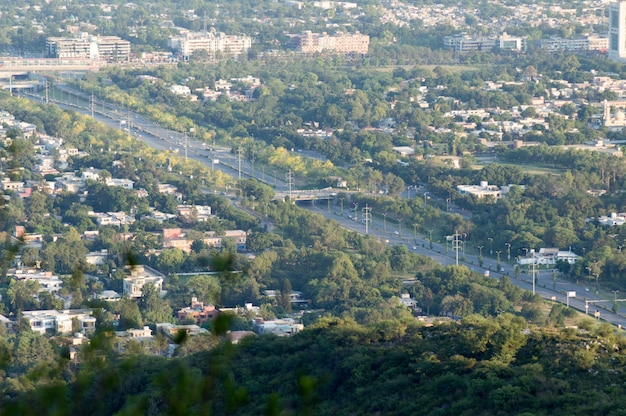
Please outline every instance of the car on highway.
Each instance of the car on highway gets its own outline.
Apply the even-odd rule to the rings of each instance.
[[[399,235],[399,231],[394,231],[394,235]]]

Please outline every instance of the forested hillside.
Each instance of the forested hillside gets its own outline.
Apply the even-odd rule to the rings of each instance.
[[[471,315],[459,323],[442,323],[431,327],[387,322],[368,327],[337,319],[323,319],[314,327],[291,338],[268,336],[246,338],[239,346],[224,342],[213,351],[172,360],[142,355],[128,357],[120,361],[107,361],[96,351],[76,376],[70,378],[69,372],[42,369],[19,383],[43,382],[35,391],[5,395],[0,408],[2,414],[38,415],[111,415],[188,415],[192,414],[239,415],[401,415],[405,414],[452,415],[593,415],[623,415],[624,338],[612,335],[610,326],[601,326],[590,331],[572,329],[554,330],[528,329],[525,320],[503,313],[493,320]]]

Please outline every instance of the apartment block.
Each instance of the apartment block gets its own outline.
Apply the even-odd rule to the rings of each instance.
[[[246,52],[251,48],[252,38],[248,36],[243,36],[227,35],[224,33],[212,30],[208,32],[188,32],[179,36],[171,37],[168,41],[168,46],[176,53],[180,54],[184,59],[188,59],[195,51],[206,51],[211,55],[218,53],[223,53],[227,55],[239,55]]]
[[[301,34],[293,36],[296,48],[299,52],[306,53],[319,53],[323,52],[336,53],[354,53],[367,54],[370,40],[368,35],[364,35],[359,33],[351,34],[340,33],[332,35],[325,33],[314,33],[310,31],[306,31]]]
[[[86,58],[94,60],[103,60],[111,62],[128,60],[130,56],[130,42],[122,39],[116,36],[93,36],[86,33],[82,33],[76,38],[50,37],[46,39],[46,48],[47,56],[53,58]]]

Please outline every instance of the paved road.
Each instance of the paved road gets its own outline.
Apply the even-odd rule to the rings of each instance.
[[[179,149],[178,153],[184,152],[187,143],[187,156],[211,168],[218,168],[228,175],[239,177],[238,161],[228,148],[206,148],[204,143],[197,141],[178,132],[166,129],[146,119],[142,115],[118,109],[105,109],[95,113],[94,117],[113,128],[123,130],[129,123],[135,136],[150,146],[159,150]],[[391,244],[403,244],[416,253],[430,257],[442,265],[450,265],[458,263],[454,252],[450,246],[446,255],[446,246],[433,242],[431,250],[428,237],[417,236],[414,240],[413,230],[391,219],[381,220],[375,216],[368,227],[368,234]],[[585,301],[593,301],[608,299],[586,291],[587,285],[575,284],[562,279],[556,278],[556,290],[552,290],[552,278],[548,281],[540,275],[536,281],[535,292],[545,299],[558,301],[585,312],[586,308]],[[359,211],[351,214],[350,207],[345,206],[343,212],[334,204],[329,211],[326,203],[308,206],[309,209],[337,222],[344,227],[365,234],[365,225],[360,221],[361,215]],[[482,268],[476,255],[459,253],[458,264],[464,264],[476,271],[489,270],[492,277],[498,278],[502,273],[496,273],[497,260],[484,256]],[[591,314],[599,309],[601,318],[617,326],[626,327],[626,317],[614,313],[608,310],[599,308],[600,305],[610,308],[612,303],[600,303],[589,306]],[[514,284],[526,290],[532,290],[532,278],[526,274],[511,279]],[[254,169],[249,162],[242,159],[242,174],[259,178],[259,171]],[[91,114],[91,108],[82,106],[57,103],[60,107],[69,108],[82,113]],[[286,190],[288,185],[276,178],[276,190]],[[512,275],[513,266],[503,262],[504,272]],[[575,290],[577,297],[567,299],[564,294]],[[29,98],[44,101],[41,96],[29,96]],[[220,163],[215,165],[212,160],[221,158]]]
[[[144,117],[142,114],[126,110],[118,106],[107,103],[98,103],[94,106],[93,117],[112,128],[128,132],[153,148],[164,151],[169,151],[179,156],[199,161],[213,169],[217,169],[235,178],[239,178],[240,167],[238,155],[233,155],[229,147],[211,145],[195,139],[190,135],[165,128]],[[284,180],[283,174],[273,168],[269,168],[241,157],[241,178],[253,177],[274,187],[278,190],[287,190],[288,187]],[[70,109],[90,116],[93,112],[89,103],[90,98],[82,93],[64,85],[57,85],[56,88],[68,95],[61,101],[51,99],[50,101],[66,109]],[[26,97],[42,102],[45,100],[43,96],[30,94]]]
[[[384,242],[388,240],[389,244],[399,244],[406,245],[412,252],[432,258],[440,264],[445,266],[456,264],[456,253],[449,245],[447,255],[445,245],[434,242],[430,250],[429,236],[418,236],[414,240],[413,229],[399,228],[398,222],[389,219],[385,220],[374,217],[372,223],[368,225],[368,234]],[[535,293],[548,300],[552,300],[567,304],[582,312],[586,312],[586,301],[610,300],[611,298],[597,296],[593,290],[587,291],[588,285],[573,283],[557,277],[554,291],[552,272],[544,270],[539,272],[535,282]],[[520,274],[519,279],[513,276],[513,265],[501,262],[504,273],[495,272],[497,264],[497,258],[483,257],[483,266],[479,267],[478,256],[466,252],[462,261],[463,254],[459,248],[459,264],[464,264],[474,271],[484,272],[488,271],[491,277],[498,278],[505,274],[510,275],[512,283],[525,290],[533,291],[532,278],[530,274]],[[325,203],[314,205],[303,205],[303,207],[338,222],[341,226],[365,235],[365,225],[362,221],[360,212],[356,222],[354,216],[354,209],[349,210],[344,207],[343,216],[340,208],[332,205],[330,211]],[[617,315],[611,311],[612,301],[602,303],[590,303],[588,310],[591,316],[597,309],[600,313],[600,318],[617,326],[626,327],[626,318],[622,307]],[[576,297],[566,298],[566,292],[576,292]]]

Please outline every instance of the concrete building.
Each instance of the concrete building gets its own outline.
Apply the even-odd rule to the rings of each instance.
[[[359,33],[351,34],[340,33],[332,35],[325,33],[314,33],[310,31],[306,31],[301,34],[293,37],[295,42],[296,48],[300,53],[319,53],[323,52],[344,54],[349,53],[354,53],[367,54],[370,40],[368,35],[364,35]]]
[[[197,323],[195,324],[201,325],[210,320],[216,317],[220,313],[216,309],[214,305],[206,305],[202,302],[199,302],[196,297],[192,297],[191,306],[183,308],[178,311],[177,315],[179,322],[183,322],[187,319],[192,319]]]
[[[626,60],[626,1],[619,1],[617,2],[612,2],[609,6],[609,58],[620,61]]]
[[[481,181],[479,185],[457,185],[457,189],[461,195],[473,195],[480,199],[487,197],[492,197],[494,201],[501,197],[501,192],[499,187],[494,185],[489,185],[487,181]]]
[[[86,58],[94,60],[103,60],[111,62],[128,60],[130,56],[130,42],[122,39],[116,36],[93,36],[86,33],[82,33],[77,37],[73,38],[53,37],[46,38],[46,48],[47,56],[53,58]]]
[[[444,36],[443,41],[444,46],[446,49],[450,49],[457,52],[484,51],[491,51],[496,45],[496,38],[482,37],[471,37],[464,34],[457,34],[459,35],[448,36]]]
[[[126,268],[131,275],[123,280],[123,293],[131,298],[138,298],[142,296],[142,289],[144,285],[149,283],[154,285],[159,292],[161,292],[164,279],[163,275],[148,267],[141,265],[137,265],[135,266]]]
[[[497,48],[502,50],[521,51],[525,50],[527,46],[526,38],[511,36],[506,33],[496,37],[472,37],[465,34],[459,34],[451,36],[444,36],[443,41],[445,48],[458,52],[485,51],[490,51]]]
[[[171,37],[168,41],[168,45],[174,52],[179,54],[184,59],[188,59],[195,51],[207,51],[210,55],[214,55],[219,52],[228,55],[235,56],[246,52],[251,48],[252,38],[248,36],[243,36],[227,35],[224,33],[213,30],[209,32],[188,32],[179,36]]]
[[[538,265],[555,265],[557,261],[564,261],[570,264],[574,264],[577,260],[579,256],[574,253],[570,249],[566,251],[555,248],[540,248],[539,252],[536,252],[533,248],[528,254],[528,256],[520,258],[516,261],[520,265],[529,265],[533,264]]]
[[[49,333],[54,334],[71,334],[73,332],[73,325],[77,324],[81,333],[93,332],[95,329],[96,318],[92,316],[92,309],[76,309],[74,310],[48,310],[26,311],[22,312],[22,317],[28,320],[32,331],[41,334]]]
[[[595,35],[587,35],[582,37],[572,38],[551,37],[548,39],[542,39],[540,42],[540,48],[551,51],[569,51],[574,52],[597,51],[606,51],[609,47],[609,38]]]

